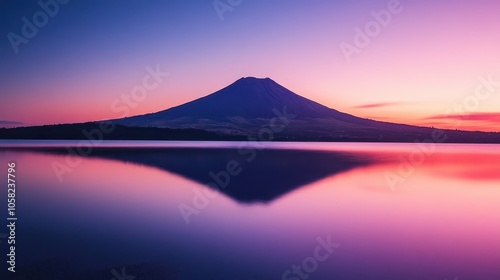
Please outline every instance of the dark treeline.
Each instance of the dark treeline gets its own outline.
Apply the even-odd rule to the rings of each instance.
[[[247,141],[251,138],[255,141],[287,141],[310,142],[400,142],[404,143],[421,142],[448,143],[491,143],[500,144],[500,133],[490,132],[475,132],[455,130],[439,130],[439,137],[433,137],[437,129],[427,128],[422,128],[418,131],[390,131],[364,130],[354,130],[348,133],[339,134],[332,131],[329,135],[325,135],[310,133],[300,133],[296,131],[290,132],[286,130],[280,133],[276,133],[272,138],[260,139],[258,129],[246,135],[207,131],[208,130],[186,128],[180,129],[149,127],[132,127],[121,125],[115,125],[111,132],[102,123],[94,122],[89,123],[67,124],[50,125],[14,128],[0,128],[0,139],[22,139],[45,140],[150,140],[180,140],[203,141]]]
[[[176,129],[149,127],[129,127],[121,125],[115,125],[112,129],[99,123],[91,122],[90,123],[50,125],[14,128],[4,128],[0,129],[0,139],[33,139],[40,140],[44,139],[49,140],[80,140],[84,139],[97,140],[103,139],[104,140],[226,140],[230,139],[235,140],[244,140],[243,136],[236,136],[220,135],[216,133],[197,129]]]

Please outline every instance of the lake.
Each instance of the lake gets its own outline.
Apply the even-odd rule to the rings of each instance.
[[[7,182],[8,163],[15,162],[16,188],[16,272],[3,279],[124,279],[128,280],[181,279],[248,279],[352,279],[457,280],[500,279],[500,150],[497,145],[438,144],[305,143],[110,141],[94,146],[80,147],[77,141],[0,141],[0,181]],[[5,234],[0,243],[2,259],[9,253]],[[2,218],[7,225],[7,202],[1,200]],[[2,260],[2,273],[6,273],[8,265]],[[7,183],[1,194],[5,198]]]

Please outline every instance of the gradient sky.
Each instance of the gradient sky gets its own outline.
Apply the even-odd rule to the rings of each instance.
[[[33,16],[42,9],[36,1],[0,1],[0,127],[90,121],[122,117],[110,105],[122,96],[130,94],[132,88],[141,84],[149,66],[171,74],[157,87],[149,92],[146,99],[130,110],[129,116],[162,110],[209,94],[245,76],[269,77],[298,94],[343,112],[379,120],[437,127],[493,131],[500,131],[500,86],[496,86],[486,99],[473,96],[481,77],[492,77],[500,82],[500,39],[498,35],[500,2],[494,0],[464,1],[400,0],[401,11],[363,48],[348,61],[340,48],[342,42],[354,45],[355,27],[363,29],[373,18],[370,12],[386,9],[390,0],[343,1],[279,0],[244,0],[220,18],[211,0],[69,1],[25,44],[19,44],[17,55],[7,36],[11,32],[22,36],[23,16],[33,22]]]

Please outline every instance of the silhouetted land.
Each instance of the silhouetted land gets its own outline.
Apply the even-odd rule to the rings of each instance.
[[[100,123],[94,122],[88,123],[51,125],[15,128],[0,128],[0,139],[23,139],[46,140],[87,140],[100,139],[100,134],[104,140],[175,140],[198,141],[247,141],[250,137],[259,141],[258,135],[259,131],[235,134],[186,128],[178,129],[151,127],[130,127],[122,125],[115,125],[113,131],[108,133],[102,132]],[[333,142],[410,142],[429,140],[439,143],[500,143],[500,133],[490,132],[475,132],[455,130],[438,130],[431,128],[420,128],[416,131],[399,130],[395,131],[383,130],[378,130],[373,129],[354,130],[349,133],[333,132],[327,135],[308,132],[302,134],[296,131],[289,131],[285,129],[281,132],[274,134],[272,141]],[[439,141],[433,140],[433,135],[439,132]]]
[[[104,140],[203,140],[207,141],[212,140],[246,140],[242,137],[223,135],[213,132],[197,129],[176,129],[149,127],[128,127],[121,125],[115,125],[112,131],[108,132],[108,128],[103,129],[103,127],[100,123],[92,122],[87,123],[51,125],[14,128],[4,128],[0,129],[0,139],[14,139],[57,140],[92,140],[102,138]]]

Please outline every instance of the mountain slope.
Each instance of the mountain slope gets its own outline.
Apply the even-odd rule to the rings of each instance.
[[[342,123],[357,125],[375,125],[379,122],[360,118],[332,109],[296,94],[268,78],[262,79],[250,77],[240,79],[228,86],[214,93],[179,106],[155,113],[121,119],[115,121],[122,124],[132,126],[184,127],[208,128],[205,126],[211,122],[231,123],[244,126],[245,122],[276,117],[274,110],[282,111],[286,106],[286,111],[295,115],[297,120],[310,119],[328,119]],[[219,130],[214,128],[210,129]]]

